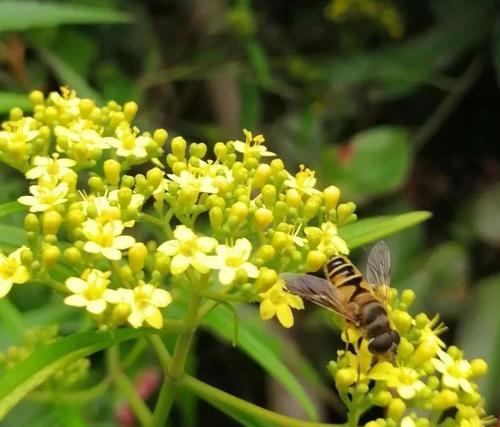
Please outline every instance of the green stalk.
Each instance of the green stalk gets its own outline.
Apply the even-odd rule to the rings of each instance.
[[[283,427],[345,427],[344,423],[340,425],[305,421],[282,415],[260,407],[230,394],[209,385],[190,376],[184,375],[178,382],[179,387],[183,388],[191,392],[210,403],[219,404],[229,407],[238,411],[256,418],[262,420],[269,422],[272,426]]]
[[[107,366],[111,376],[118,388],[125,396],[131,408],[141,425],[145,427],[149,427],[152,419],[152,415],[147,406],[138,393],[134,385],[121,370],[119,360],[118,346],[113,346],[107,349]]]
[[[164,368],[168,367],[153,415],[151,426],[156,427],[163,426],[168,418],[177,394],[178,380],[182,377],[197,323],[197,317],[201,299],[197,294],[193,293],[184,321],[188,328],[188,331],[180,334],[177,339],[173,356],[171,360],[165,357],[165,353],[162,353],[163,357],[162,364]],[[162,350],[158,351],[159,343],[153,340],[152,344],[157,352],[161,354]]]

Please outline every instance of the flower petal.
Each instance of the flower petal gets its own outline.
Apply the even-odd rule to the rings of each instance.
[[[146,322],[154,328],[157,329],[161,329],[163,325],[163,317],[160,310],[153,306],[151,305],[146,308],[144,315]]]
[[[95,300],[89,301],[86,307],[89,312],[95,314],[99,314],[103,312],[105,310],[106,306],[106,301],[103,299],[99,299]]]
[[[78,294],[83,292],[87,289],[88,285],[87,282],[79,278],[75,277],[71,277],[67,279],[65,283],[68,289],[72,292]]]
[[[189,267],[190,263],[190,258],[180,254],[173,256],[170,266],[171,274],[173,275],[177,275],[181,274]]]
[[[176,240],[171,240],[163,243],[159,246],[157,250],[168,256],[172,256],[176,254],[178,250],[179,246],[179,242]]]
[[[261,303],[259,309],[259,313],[262,320],[268,320],[272,318],[276,313],[276,308],[275,306],[270,299],[264,299]]]
[[[171,296],[169,292],[163,289],[158,288],[153,291],[151,300],[153,304],[157,306],[158,307],[164,307],[168,306],[171,302],[172,300]]]
[[[71,306],[82,307],[86,306],[88,300],[81,295],[77,294],[78,295],[71,295],[67,297],[64,299],[64,303]]]
[[[12,280],[0,280],[0,298],[2,298],[9,293],[11,289],[13,284]]]
[[[222,268],[219,272],[218,277],[220,282],[224,285],[228,285],[234,281],[236,277],[236,269],[232,267],[227,267],[227,266]]]
[[[279,304],[277,307],[277,317],[279,321],[285,328],[289,328],[293,326],[294,322],[294,319],[292,311],[290,307],[286,304]]]

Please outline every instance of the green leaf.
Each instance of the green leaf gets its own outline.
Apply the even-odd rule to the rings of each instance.
[[[15,306],[6,298],[2,298],[0,301],[0,317],[3,327],[1,328],[6,330],[9,334],[11,339],[15,342],[20,342],[23,336],[25,331],[23,318]]]
[[[26,209],[26,207],[16,201],[11,201],[13,202],[8,202],[0,205],[0,218],[4,216],[8,215],[12,213],[22,211]]]
[[[479,197],[474,205],[473,218],[474,224],[474,228],[479,238],[494,246],[500,246],[500,223],[498,219],[500,216],[500,184],[496,184],[488,189],[483,193]]]
[[[15,248],[27,243],[26,233],[24,229],[12,225],[0,224],[0,247],[6,247]]]
[[[283,362],[288,349],[284,348],[280,348],[280,340],[274,335],[265,332],[263,328],[257,329],[251,329],[257,323],[252,321],[252,316],[250,310],[248,314],[241,319],[238,337],[238,347],[261,366],[265,370],[289,392],[302,406],[310,418],[317,419],[318,416],[316,408],[303,387],[288,368]],[[219,337],[230,343],[233,341],[233,318],[231,313],[221,305],[215,309],[206,316],[203,321],[203,325]]]
[[[31,110],[31,105],[28,96],[25,94],[19,94],[17,93],[0,91],[0,114],[4,114],[9,112],[12,107],[18,107],[24,110]]]
[[[354,136],[347,146],[326,147],[319,172],[325,181],[334,182],[341,188],[345,198],[356,201],[397,190],[404,182],[408,173],[410,162],[410,149],[407,132],[398,127],[384,126],[366,130]]]
[[[116,331],[106,332],[85,332],[62,338],[46,346],[38,348],[26,359],[16,365],[15,369],[10,369],[0,377],[0,421],[4,418],[10,410],[34,389],[60,370],[79,359],[124,341],[157,332],[149,329],[121,329]]]
[[[457,342],[460,348],[464,350],[466,359],[478,357],[482,358],[489,364],[489,370],[486,376],[477,379],[481,393],[485,396],[487,406],[490,411],[500,411],[500,404],[498,400],[498,383],[500,379],[500,311],[497,304],[500,299],[500,273],[481,281],[476,288],[472,299],[469,303],[469,309],[464,311],[459,325]]]
[[[378,240],[406,228],[411,227],[424,221],[431,217],[431,213],[426,211],[416,211],[397,215],[389,215],[362,219],[350,224],[345,225],[339,229],[339,234],[346,242],[349,248],[353,249],[358,247]]]
[[[110,9],[90,7],[76,4],[71,4],[30,1],[2,1],[0,4],[0,31],[17,31],[40,27],[49,27],[64,24],[85,24],[108,23],[122,23],[130,21],[130,17],[125,13]]]

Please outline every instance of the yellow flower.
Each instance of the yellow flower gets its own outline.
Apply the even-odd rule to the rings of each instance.
[[[64,303],[71,306],[81,307],[85,307],[87,311],[93,314],[98,314],[103,313],[107,306],[106,295],[107,287],[110,282],[109,278],[112,272],[104,272],[94,269],[87,269],[83,274],[81,278],[73,277],[68,278],[65,283],[67,287],[73,294],[65,298]]]
[[[404,366],[402,367],[396,367],[387,361],[383,361],[374,366],[368,375],[369,379],[386,381],[388,386],[396,388],[401,398],[408,400],[414,398],[416,394],[426,386],[420,379],[420,374],[415,370],[409,367]]]
[[[191,172],[187,170],[182,170],[179,175],[171,174],[167,175],[171,180],[179,184],[179,187],[191,190],[197,193],[216,193],[219,191],[217,187],[214,186],[214,181],[212,177],[208,176],[201,176],[197,177]]]
[[[110,149],[109,145],[104,140],[99,133],[93,127],[92,121],[84,120],[78,120],[68,127],[62,126],[55,126],[54,132],[57,137],[64,137],[68,142],[70,146],[77,143],[81,143],[90,150],[97,148],[102,149]],[[58,145],[58,151],[64,152],[60,145]]]
[[[472,372],[470,363],[466,360],[463,359],[455,360],[447,353],[440,349],[436,352],[440,359],[435,358],[431,360],[436,370],[442,374],[442,380],[444,385],[452,389],[462,388],[464,391],[469,393],[473,391],[471,384],[468,380]]]
[[[264,320],[268,320],[272,318],[276,315],[279,321],[284,327],[289,328],[293,326],[294,322],[293,314],[291,308],[298,309],[304,309],[303,303],[300,297],[291,294],[285,291],[282,281],[278,281],[269,289],[265,292],[258,294],[261,298],[260,309],[260,317]]]
[[[322,193],[315,187],[317,181],[315,177],[315,172],[307,168],[302,164],[300,166],[300,171],[294,176],[288,173],[288,177],[284,182],[285,185],[296,190],[301,194],[313,195]]]
[[[30,276],[28,271],[25,266],[22,265],[21,260],[21,252],[27,248],[23,246],[6,256],[0,251],[0,298],[1,298],[8,294],[14,283],[21,284],[29,280]]]
[[[252,250],[252,246],[249,240],[245,238],[237,239],[234,246],[218,245],[216,248],[216,256],[209,257],[211,261],[213,269],[219,269],[218,277],[221,284],[227,285],[231,283],[235,280],[237,271],[241,269],[245,271],[248,277],[255,278],[257,277],[259,273],[257,267],[248,261]]]
[[[67,201],[66,196],[69,190],[68,184],[62,182],[55,186],[45,185],[33,185],[29,187],[31,196],[22,196],[17,199],[22,204],[30,206],[30,212],[43,212],[54,208],[54,207]]]
[[[56,179],[60,179],[69,174],[73,174],[75,173],[71,168],[77,164],[74,160],[65,158],[59,159],[58,153],[54,153],[53,158],[48,157],[36,156],[33,160],[34,167],[25,173],[28,179],[36,179],[48,175]]]
[[[316,249],[324,253],[328,256],[336,255],[341,254],[348,254],[349,250],[344,240],[338,235],[337,226],[330,222],[326,222],[321,224],[321,228],[313,227],[305,227],[304,232],[307,236],[313,233],[317,233],[320,237],[320,241],[317,246]]]
[[[122,255],[121,251],[129,248],[135,243],[135,239],[131,236],[120,234],[123,232],[124,226],[122,222],[117,220],[111,222],[103,223],[93,220],[88,220],[83,223],[83,232],[88,240],[84,245],[84,250],[90,253],[100,253],[105,257],[111,260],[119,260]]]
[[[212,268],[210,260],[206,254],[212,251],[218,243],[216,239],[204,236],[199,237],[189,228],[179,224],[174,231],[175,240],[166,241],[158,247],[158,251],[168,256],[173,256],[170,265],[170,270],[173,275],[178,275],[183,273],[191,265],[201,273],[206,273]]]
[[[32,128],[36,126],[37,122],[33,119],[29,117],[14,121],[4,123],[2,126],[5,130],[0,131],[0,140],[3,140],[10,144],[24,144],[33,140],[39,135],[39,131]]]
[[[246,143],[238,140],[231,142],[234,146],[235,150],[246,155],[250,155],[257,152],[260,156],[265,157],[275,156],[276,154],[267,150],[267,147],[263,145],[265,139],[262,135],[258,135],[254,137],[250,131],[243,129],[246,139]]]
[[[51,92],[48,97],[48,102],[57,108],[62,112],[68,113],[73,116],[77,116],[80,115],[80,98],[76,96],[76,91],[72,90],[67,87],[60,87],[61,93],[57,92]]]
[[[115,133],[116,137],[107,137],[103,138],[104,142],[111,147],[116,149],[116,154],[121,157],[130,157],[143,158],[147,156],[147,147],[152,141],[151,137],[141,136],[137,136],[138,131],[136,128],[132,129],[128,123],[125,122],[116,129]]]
[[[108,293],[106,297],[108,301],[115,304],[124,303],[130,307],[130,313],[127,319],[130,324],[135,328],[141,327],[145,322],[154,328],[159,329],[163,326],[163,317],[159,308],[168,306],[171,302],[171,296],[169,292],[163,289],[157,288],[150,284],[140,281],[138,285],[133,289],[119,288]]]

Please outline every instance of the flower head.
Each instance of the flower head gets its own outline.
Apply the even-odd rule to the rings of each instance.
[[[119,288],[108,293],[107,300],[113,304],[123,303],[129,306],[130,311],[126,320],[135,328],[141,327],[145,322],[154,328],[159,329],[163,326],[163,317],[159,309],[168,306],[172,300],[169,292],[163,289],[157,288],[151,284],[147,284],[141,280],[138,285],[133,289]]]
[[[220,245],[216,246],[216,256],[209,257],[212,263],[213,261],[213,268],[219,270],[218,276],[219,280],[222,284],[227,285],[231,283],[235,280],[237,271],[240,269],[244,271],[249,278],[256,278],[258,275],[258,271],[257,267],[248,261],[252,250],[252,246],[249,240],[245,238],[236,239],[234,246]]]
[[[213,178],[209,176],[201,176],[197,177],[193,172],[186,170],[182,170],[179,175],[171,174],[167,175],[170,180],[179,184],[179,188],[184,188],[192,191],[196,193],[217,193],[219,190],[214,184]]]
[[[71,277],[66,280],[66,286],[73,294],[65,298],[65,304],[78,307],[85,307],[86,310],[93,314],[99,314],[103,313],[107,306],[106,295],[107,288],[110,282],[109,278],[112,272],[105,272],[95,269],[87,269],[80,278],[75,277]]]
[[[0,298],[2,298],[8,294],[14,284],[21,284],[26,282],[30,277],[28,270],[21,262],[21,252],[27,248],[23,246],[6,256],[0,250]]]
[[[33,160],[34,167],[25,173],[28,179],[37,179],[47,175],[56,179],[60,179],[69,174],[73,174],[75,173],[72,168],[77,164],[74,160],[66,158],[59,158],[59,156],[56,152],[51,159],[51,157],[36,156]]]
[[[256,135],[254,138],[250,131],[244,129],[243,131],[247,140],[244,142],[237,140],[232,142],[234,146],[236,151],[242,153],[246,156],[247,155],[252,155],[254,152],[260,156],[266,157],[275,156],[276,154],[267,150],[267,147],[264,145],[265,139],[263,135]]]
[[[414,369],[405,366],[397,367],[386,361],[384,361],[374,366],[368,375],[369,378],[375,380],[382,380],[387,382],[388,387],[395,388],[402,399],[411,399],[415,397],[416,393],[423,389],[426,385],[420,380],[421,374]]]
[[[93,220],[88,220],[83,223],[83,233],[88,240],[84,245],[83,249],[88,252],[97,254],[98,253],[111,260],[119,260],[122,255],[121,251],[129,248],[135,243],[135,239],[131,236],[120,234],[123,232],[124,226],[122,222],[118,220],[110,222],[103,223]]]
[[[183,273],[190,265],[201,273],[207,273],[212,267],[209,257],[206,254],[212,251],[218,243],[216,239],[210,237],[198,236],[189,228],[183,225],[178,225],[174,231],[174,235],[175,239],[167,241],[159,246],[157,250],[164,254],[173,257],[170,264],[170,270],[173,275],[178,275]]]
[[[468,379],[471,376],[472,372],[470,363],[466,360],[462,359],[455,360],[446,352],[440,349],[436,352],[439,358],[432,359],[432,362],[437,371],[439,371],[442,375],[443,384],[447,387],[454,389],[462,388],[466,392],[472,392],[472,386]]]
[[[315,188],[317,181],[315,177],[315,172],[307,168],[301,164],[299,172],[294,176],[288,173],[288,177],[285,181],[284,184],[290,188],[297,190],[300,194],[304,194],[311,195],[320,194],[319,190]]]
[[[271,288],[264,292],[259,294],[261,299],[260,308],[260,317],[264,320],[270,319],[276,315],[279,321],[284,327],[289,328],[293,326],[294,322],[293,314],[291,308],[298,309],[304,309],[303,303],[300,297],[291,294],[284,289],[283,282],[280,280],[274,284]]]
[[[136,128],[132,129],[128,123],[125,122],[115,130],[116,137],[107,137],[103,138],[104,142],[111,147],[116,149],[116,154],[121,157],[128,157],[143,158],[147,156],[147,148],[152,141],[150,137],[142,136],[137,136],[138,131]]]
[[[22,196],[17,200],[22,204],[30,206],[30,212],[42,212],[50,210],[57,206],[66,202],[67,200],[66,196],[69,190],[68,184],[62,182],[54,186],[48,185],[33,185],[29,187],[31,196]]]

